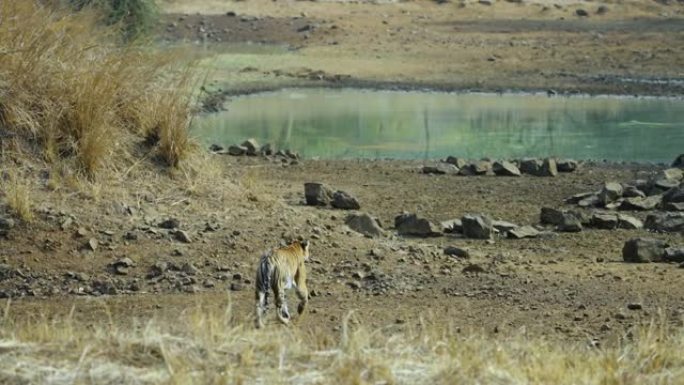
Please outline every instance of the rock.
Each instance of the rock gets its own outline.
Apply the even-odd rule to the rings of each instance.
[[[458,233],[462,232],[462,224],[461,219],[453,219],[441,222],[441,226],[444,233],[454,233],[458,232]]]
[[[464,159],[451,156],[448,156],[445,161],[445,162],[453,165],[460,169],[466,166],[468,162]]]
[[[530,238],[534,238],[538,236],[540,232],[532,226],[526,225],[524,226],[518,227],[509,231],[508,232],[508,237],[515,239]]]
[[[129,258],[128,257],[124,257],[119,259],[112,264],[115,273],[119,275],[124,275],[128,274],[128,270],[129,268],[134,266],[134,262]]]
[[[618,228],[627,229],[642,229],[644,225],[642,221],[634,217],[622,214],[618,214],[617,219],[618,217]]]
[[[175,229],[179,227],[180,226],[180,222],[178,219],[174,218],[169,218],[158,224],[158,227],[166,229]]]
[[[679,203],[675,203],[669,202],[668,203],[664,203],[662,206],[664,210],[671,211],[684,211],[684,202]]]
[[[357,214],[351,214],[347,216],[345,220],[345,224],[353,230],[364,235],[372,237],[383,236],[384,232],[377,220],[377,219],[373,217],[366,213],[361,213]]]
[[[641,190],[635,186],[629,185],[625,186],[624,187],[622,196],[626,198],[633,198],[637,197],[642,198],[646,197],[646,194]]]
[[[241,143],[241,147],[245,149],[245,154],[251,156],[257,156],[260,149],[260,147],[255,139],[251,138]]]
[[[150,269],[149,273],[147,274],[147,278],[154,278],[160,276],[168,270],[169,266],[167,262],[156,262]]]
[[[180,230],[176,230],[174,234],[175,239],[181,242],[186,243],[191,243],[192,241],[189,235],[186,231]]]
[[[580,17],[588,17],[589,15],[589,14],[586,10],[582,9],[577,9],[575,12],[576,15]]]
[[[478,3],[482,5],[490,6],[494,4],[495,0],[478,0]]]
[[[362,286],[360,282],[358,281],[350,281],[346,283],[350,288],[356,290],[361,289]]]
[[[554,177],[558,174],[557,165],[555,159],[551,158],[547,158],[543,160],[541,168],[539,171],[538,176],[547,177]]]
[[[80,227],[76,230],[75,237],[80,238],[82,238],[88,235],[88,231],[84,227]]]
[[[524,158],[519,161],[520,165],[519,168],[522,173],[532,175],[539,175],[541,169],[543,164],[541,160],[534,158]]]
[[[425,174],[430,174],[445,175],[443,174],[455,175],[459,173],[459,168],[452,164],[446,163],[439,163],[435,165],[427,166],[427,165],[422,167],[421,172]]]
[[[627,309],[632,310],[642,310],[643,308],[642,304],[638,303],[631,303],[627,304]]]
[[[581,217],[573,213],[568,212],[563,216],[563,220],[561,222],[557,227],[557,230],[563,232],[579,232],[583,229]]]
[[[662,201],[666,203],[684,203],[684,185],[680,185],[667,191],[662,197]]]
[[[604,184],[602,189],[599,193],[599,200],[601,204],[605,206],[607,204],[615,201],[622,197],[623,189],[621,184],[613,182],[608,182]]]
[[[15,222],[12,218],[0,217],[0,234],[5,235],[6,235],[8,231],[15,227]]]
[[[186,274],[192,276],[196,275],[200,272],[198,268],[192,263],[188,262],[187,262],[182,265],[182,266],[180,270]]]
[[[332,199],[331,206],[338,209],[352,210],[356,210],[360,209],[360,205],[357,199],[345,192],[341,191],[337,191],[333,193]]]
[[[242,283],[238,282],[232,282],[230,286],[230,290],[233,291],[240,291],[244,288],[243,287]]]
[[[661,203],[662,197],[661,195],[655,195],[644,198],[637,197],[633,198],[627,198],[621,203],[620,208],[622,210],[637,210],[642,211],[651,210],[657,207]]]
[[[579,193],[565,199],[565,203],[574,204],[576,204],[581,201],[587,198],[598,195],[598,193],[592,192],[585,192],[583,193]]]
[[[486,271],[481,265],[475,264],[469,264],[469,265],[463,268],[462,271],[463,274],[476,274],[485,273]]]
[[[259,153],[264,156],[270,156],[274,154],[273,145],[269,143],[266,143],[260,148]]]
[[[674,167],[680,168],[684,168],[684,154],[680,154],[673,162],[671,166]]]
[[[495,175],[502,176],[521,176],[521,172],[516,165],[508,161],[498,161],[493,164],[492,169]]]
[[[490,239],[494,232],[492,221],[488,216],[481,214],[477,215],[473,214],[467,214],[461,218],[463,229],[463,233],[467,238],[482,239]]]
[[[675,262],[680,263],[684,262],[684,247],[670,247],[665,250],[665,251],[663,259],[668,262]]]
[[[658,262],[663,260],[667,244],[661,240],[650,238],[632,238],[625,243],[622,250],[623,258],[625,262],[637,263]]]
[[[591,223],[592,227],[603,229],[617,229],[619,221],[617,214],[609,213],[594,213],[591,218]]]
[[[99,244],[98,240],[94,238],[90,238],[87,243],[86,242],[85,248],[92,251],[96,251],[99,245]]]
[[[216,144],[212,144],[209,148],[209,149],[211,152],[220,153],[225,151],[224,147],[220,145]]]
[[[607,13],[609,9],[608,7],[604,5],[600,5],[597,9],[596,14],[601,15],[602,15]]]
[[[542,207],[540,215],[540,221],[542,224],[559,225],[563,222],[563,219],[566,214],[564,211],[548,207]]]
[[[594,194],[587,197],[577,202],[577,205],[584,208],[593,207],[594,207],[598,206],[601,202],[600,198],[599,198],[598,194]]]
[[[649,230],[661,232],[684,232],[684,213],[673,213],[667,212],[663,213],[649,214],[645,220],[644,227]]]
[[[500,232],[507,232],[514,229],[519,227],[519,226],[513,223],[505,221],[496,220],[491,222],[494,228]]]
[[[453,246],[448,246],[444,248],[444,254],[449,256],[466,259],[470,257],[469,252],[468,250],[461,248]]]
[[[434,225],[426,219],[422,218],[418,218],[416,214],[403,213],[396,217],[395,218],[395,227],[400,235],[427,237],[440,235],[440,232],[436,231]]]
[[[579,166],[578,162],[574,160],[570,159],[564,159],[557,162],[557,168],[558,172],[573,172],[577,170]]]
[[[228,149],[228,154],[234,156],[238,156],[245,155],[247,152],[247,148],[246,148],[242,146],[235,145],[231,145]]]
[[[333,193],[329,188],[321,183],[314,182],[304,183],[305,191],[306,205],[320,206],[324,206],[330,203],[332,199]]]
[[[674,181],[679,182],[683,180],[684,178],[684,170],[683,170],[679,168],[670,168],[660,172],[656,177],[656,180],[663,179],[669,181]]]

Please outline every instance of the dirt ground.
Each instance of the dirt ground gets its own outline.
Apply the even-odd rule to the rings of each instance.
[[[206,63],[212,85],[232,94],[291,85],[320,86],[357,86],[391,88],[428,88],[446,90],[549,90],[571,93],[589,93],[681,95],[683,88],[684,51],[680,42],[684,39],[684,5],[680,2],[661,3],[653,1],[603,2],[515,2],[499,1],[487,6],[474,1],[437,3],[433,1],[413,1],[382,4],[371,2],[321,2],[254,0],[238,2],[169,0],[165,4],[165,21],[160,28],[163,40],[175,43],[185,41],[204,53],[224,53]],[[578,16],[577,10],[585,10],[588,16]]]
[[[252,322],[254,266],[261,252],[297,235],[313,240],[310,265],[311,312],[295,324],[299,327],[335,333],[349,310],[364,324],[396,330],[425,322],[493,333],[524,330],[553,338],[606,340],[625,331],[629,326],[662,314],[677,323],[684,313],[683,269],[673,264],[623,264],[621,250],[627,238],[651,235],[684,246],[683,234],[650,234],[645,230],[588,230],[535,239],[479,241],[448,235],[431,238],[406,238],[394,234],[394,216],[406,210],[438,222],[480,212],[513,223],[537,225],[541,206],[566,207],[562,200],[575,193],[597,190],[605,181],[627,181],[655,174],[659,166],[593,164],[554,178],[429,175],[419,174],[420,162],[299,160],[295,165],[271,159],[214,155],[204,180],[194,181],[136,168],[125,176],[76,188],[47,189],[47,176],[41,176],[32,195],[37,219],[15,226],[0,241],[0,291],[10,316],[22,319],[73,313],[86,323],[153,315],[169,318],[196,304],[233,307],[236,323]],[[440,89],[554,89],[565,92],[596,92],[682,95],[684,23],[681,5],[650,2],[607,3],[607,13],[597,14],[599,2],[555,6],[536,3],[495,2],[494,6],[420,1],[382,4],[262,1],[166,1],[164,38],[171,41],[205,39],[210,52],[238,52],[236,61],[213,66],[214,86],[239,92],[291,85],[360,85],[432,87]],[[304,206],[304,182],[319,181],[357,196],[363,211],[378,217],[388,236],[369,239],[346,228],[346,211]],[[234,48],[249,41],[287,47],[283,51]],[[466,248],[472,256],[466,260],[443,255],[446,245]],[[302,68],[324,72],[323,81],[299,76]],[[680,82],[623,82],[624,77],[635,79],[680,79]],[[472,263],[483,268],[481,274],[462,271]],[[588,9],[590,17],[575,16],[578,8]],[[642,310],[628,310],[627,304],[641,304]]]

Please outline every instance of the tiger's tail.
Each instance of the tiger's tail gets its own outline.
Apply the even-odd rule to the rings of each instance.
[[[262,255],[260,263],[257,272],[258,275],[256,281],[257,288],[257,292],[263,293],[265,298],[264,305],[265,307],[268,303],[268,295],[271,284],[270,279],[271,281],[271,264],[269,260],[269,254],[267,253]]]

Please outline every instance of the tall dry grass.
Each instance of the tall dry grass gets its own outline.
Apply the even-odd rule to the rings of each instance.
[[[432,326],[419,326],[402,333],[356,327],[345,321],[339,333],[317,332],[274,326],[258,331],[240,326],[229,309],[224,311],[211,306],[188,309],[175,319],[140,319],[120,324],[110,318],[96,327],[87,327],[70,317],[51,318],[36,316],[33,321],[12,322],[12,317],[5,316],[0,325],[0,383],[99,384],[473,384],[680,384],[684,382],[684,330],[671,328],[666,322],[655,322],[641,327],[619,344],[598,348],[586,343],[568,341],[560,342],[521,334],[505,337],[457,334]]]
[[[73,13],[53,8],[38,0],[0,1],[0,130],[14,134],[22,144],[24,151],[2,154],[9,157],[37,156],[49,163],[68,162],[85,175],[94,176],[102,170],[121,170],[134,160],[152,151],[166,164],[175,167],[192,151],[188,130],[190,111],[190,71],[179,70],[176,56],[155,51],[147,47],[120,44],[117,28],[98,25],[99,16],[91,10]],[[158,141],[147,141],[151,148],[142,147],[143,138],[156,137]]]

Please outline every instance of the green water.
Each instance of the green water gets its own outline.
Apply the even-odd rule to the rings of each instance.
[[[470,158],[503,158],[552,156],[599,160],[650,162],[670,162],[679,154],[684,152],[684,99],[600,97],[549,97],[542,95],[451,94],[447,93],[314,89],[290,89],[281,91],[233,98],[228,105],[228,111],[196,117],[192,132],[206,143],[228,145],[254,137],[261,143],[271,142],[278,148],[289,148],[306,157],[318,157],[328,159],[353,158],[394,158],[409,159],[440,158],[452,155]]]

